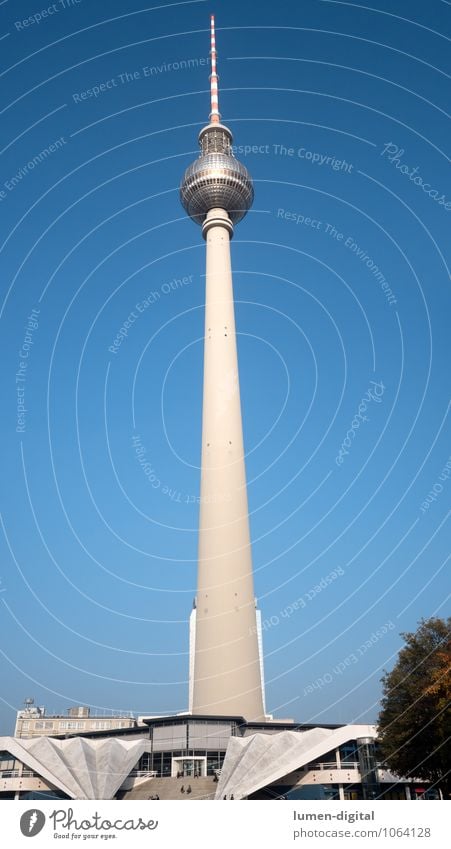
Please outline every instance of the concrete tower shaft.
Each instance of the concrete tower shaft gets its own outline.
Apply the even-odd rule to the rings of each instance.
[[[230,247],[233,225],[246,214],[253,201],[252,181],[245,167],[235,159],[231,151],[232,133],[220,121],[216,67],[214,24],[211,20],[211,53],[212,59],[210,123],[200,133],[201,156],[186,170],[181,187],[181,201],[189,215],[201,225],[206,244],[206,290],[200,515],[199,524],[197,601],[192,699],[192,713],[197,714],[244,716],[248,720],[264,720],[264,712],[252,565],[239,382]]]
[[[241,715],[248,719],[264,719],[251,552],[236,339],[230,249],[230,221],[225,210],[213,209],[207,215],[204,227],[207,254],[201,480],[201,499],[199,529],[198,578],[194,672],[193,712],[203,714]]]

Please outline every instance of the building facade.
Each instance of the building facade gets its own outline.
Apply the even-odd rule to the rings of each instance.
[[[131,728],[136,726],[137,720],[129,713],[122,715],[105,715],[93,714],[90,708],[81,706],[71,708],[64,714],[48,714],[45,707],[35,705],[33,699],[27,699],[25,708],[17,712],[14,734],[16,738],[33,738],[45,736],[64,736],[70,733]]]
[[[0,799],[145,799],[157,796],[161,799],[261,799],[274,800],[297,799],[344,800],[396,799],[417,800],[440,797],[440,792],[424,783],[399,779],[382,767],[378,752],[375,727],[366,725],[314,726],[280,722],[247,723],[244,717],[187,715],[144,719],[143,725],[125,729],[95,731],[58,737],[18,738],[0,737]]]

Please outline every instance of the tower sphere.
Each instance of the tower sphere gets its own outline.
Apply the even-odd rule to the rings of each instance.
[[[199,135],[201,154],[186,170],[180,186],[180,196],[181,202],[189,216],[198,224],[202,224],[210,209],[219,208],[226,210],[233,224],[240,221],[251,207],[254,195],[251,177],[244,165],[237,160],[231,150],[232,135],[229,129],[220,123],[212,123],[203,128]]]

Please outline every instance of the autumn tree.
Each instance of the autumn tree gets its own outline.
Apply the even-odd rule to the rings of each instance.
[[[392,671],[382,677],[383,690],[382,707],[378,723],[379,740],[384,764],[398,776],[430,782],[441,789],[445,799],[451,795],[451,619],[430,618],[420,620],[417,632],[400,634],[406,642]]]

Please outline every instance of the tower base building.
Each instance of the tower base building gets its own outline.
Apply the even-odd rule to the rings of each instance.
[[[220,800],[224,799],[309,800],[441,799],[439,792],[425,783],[400,779],[384,769],[378,758],[375,726],[365,725],[304,725],[284,722],[248,723],[241,717],[180,716],[140,718],[136,727],[57,737],[23,738],[0,737],[0,799],[64,799],[68,800],[101,799],[129,800],[133,799]]]

